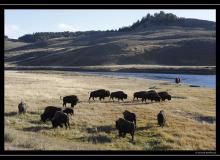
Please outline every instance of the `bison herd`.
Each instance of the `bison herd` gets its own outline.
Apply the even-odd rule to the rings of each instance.
[[[74,106],[78,103],[80,103],[79,98],[75,95],[70,95],[62,98],[61,97],[59,98],[63,100],[63,105],[64,109],[60,107],[52,106],[47,106],[44,110],[44,111],[40,116],[40,118],[42,122],[51,121],[52,125],[53,128],[57,128],[58,126],[62,128],[64,124],[66,128],[70,128],[69,119],[69,115],[74,115]],[[118,131],[119,137],[124,137],[127,133],[131,135],[132,137],[132,142],[134,138],[134,134],[137,127],[136,124],[137,118],[135,113],[130,112],[126,110],[122,113],[124,118],[120,118],[116,120],[116,128]],[[136,99],[141,99],[142,102],[146,102],[148,100],[158,102],[167,100],[171,100],[171,95],[166,92],[158,92],[158,93],[154,90],[146,90],[148,91],[143,91],[135,92],[133,95],[133,101]],[[100,101],[105,99],[106,97],[110,97],[109,101],[110,100],[112,100],[116,99],[119,101],[123,101],[128,98],[128,95],[122,91],[112,92],[110,94],[110,91],[104,89],[100,89],[90,92],[89,101],[90,101],[91,97],[94,101],[95,99],[93,98],[99,98]],[[162,110],[158,113],[157,117],[158,125],[162,127],[164,127],[166,120],[165,114],[163,110]],[[21,101],[18,106],[18,110],[19,114],[24,113],[25,113],[27,109],[27,104],[22,101]],[[71,104],[71,108],[66,107],[67,102]]]

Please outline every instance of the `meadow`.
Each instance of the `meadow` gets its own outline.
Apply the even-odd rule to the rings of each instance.
[[[5,131],[4,135],[5,145],[5,150],[142,150],[146,151],[159,150],[216,150],[216,89],[197,87],[191,87],[188,85],[178,85],[174,83],[156,80],[152,80],[137,78],[127,78],[87,75],[75,72],[49,71],[5,71],[4,110],[4,115]],[[70,129],[61,128],[53,129],[50,121],[44,123],[40,121],[40,114],[42,114],[45,107],[52,105],[62,107],[62,101],[59,96],[73,95],[77,95],[81,101],[74,108],[74,116],[70,116]],[[134,138],[134,142],[131,141],[131,137],[128,133],[125,138],[119,138],[117,130],[115,128],[115,122],[118,118],[123,117],[122,113],[125,109],[135,113],[137,117],[137,127]],[[140,101],[133,101],[133,93],[140,90],[154,89],[157,91],[166,91],[172,95],[172,100],[163,102],[151,102],[143,103]],[[89,96],[89,92],[101,88],[110,90],[110,92],[121,90],[128,94],[128,99],[123,102],[111,101],[107,97],[104,101],[94,100],[88,101]],[[167,123],[164,128],[158,127],[156,116],[160,110],[164,110],[167,117]],[[28,107],[26,115],[18,115],[18,104],[22,98]]]

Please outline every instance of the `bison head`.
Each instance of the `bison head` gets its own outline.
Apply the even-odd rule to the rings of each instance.
[[[52,126],[53,128],[57,128],[59,124],[58,124],[56,120],[52,119],[51,122],[52,122]]]
[[[41,121],[46,122],[46,118],[45,114],[41,114]]]
[[[168,99],[169,100],[171,100],[171,96],[169,94]]]
[[[123,113],[124,116],[128,115],[130,112],[127,110],[126,109]]]
[[[110,91],[106,90],[106,96],[109,97],[110,95]]]
[[[128,95],[127,97],[127,94],[124,94],[124,98],[127,99]]]
[[[124,120],[121,118],[119,118],[116,122],[116,129],[120,129],[120,127]]]

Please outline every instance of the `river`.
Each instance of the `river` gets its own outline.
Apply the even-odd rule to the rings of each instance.
[[[82,73],[98,75],[110,76],[125,77],[134,77],[148,79],[162,80],[170,82],[175,82],[175,79],[177,76],[180,77],[181,81],[181,83],[186,84],[199,86],[201,87],[216,88],[216,75],[200,75],[182,74],[168,74],[150,73],[138,73],[112,72],[80,72]]]

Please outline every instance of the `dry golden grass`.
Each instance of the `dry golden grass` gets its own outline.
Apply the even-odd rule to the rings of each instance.
[[[84,75],[79,73],[43,71],[27,72],[5,71],[5,130],[7,137],[13,137],[9,134],[13,134],[14,139],[9,141],[5,140],[5,150],[23,149],[34,150],[216,150],[216,126],[215,122],[216,114],[216,104],[215,89],[203,88],[195,88],[184,85],[178,86],[174,84],[161,81],[138,79],[140,78],[123,78],[88,75]],[[59,97],[72,94],[77,95],[81,102],[75,106],[75,115],[70,118],[71,129],[59,128],[55,130],[51,128],[52,126],[50,122],[44,123],[40,122],[40,115],[45,107],[51,105],[58,106],[62,106],[62,101]],[[131,136],[126,134],[126,138],[119,138],[115,126],[115,120],[122,116],[122,112],[126,109],[137,114],[137,130],[135,134],[134,143],[131,142]],[[170,101],[155,103],[147,102],[147,104],[139,102],[132,102],[134,92],[148,89],[155,86],[157,91],[168,91],[174,98]],[[90,91],[102,88],[112,91],[123,90],[128,94],[128,99],[124,102],[109,102],[108,98],[101,102],[98,100],[89,102],[88,99]],[[167,125],[163,128],[158,127],[156,117],[157,113],[163,109],[167,116]],[[25,115],[17,115],[17,106],[22,98],[28,105],[28,113]],[[215,123],[207,123],[212,121]]]

